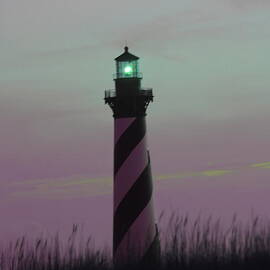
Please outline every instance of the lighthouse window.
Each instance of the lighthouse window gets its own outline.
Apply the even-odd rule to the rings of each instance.
[[[128,65],[128,67],[127,65],[124,69],[125,74],[131,74],[132,72],[132,67]]]
[[[136,77],[138,76],[138,62],[136,61],[120,61],[122,62],[117,62],[117,78],[121,78]]]

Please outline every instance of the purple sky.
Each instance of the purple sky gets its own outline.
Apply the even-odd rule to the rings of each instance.
[[[140,67],[144,75],[143,86],[153,87],[155,98],[147,111],[148,137],[155,186],[156,216],[164,209],[178,208],[181,214],[188,211],[192,216],[199,212],[210,213],[226,218],[236,211],[243,217],[247,217],[253,209],[256,213],[269,216],[270,168],[270,128],[269,124],[270,108],[270,62],[268,58],[270,43],[270,2],[265,0],[207,0],[203,1],[189,0],[167,2],[158,0],[130,2],[125,1],[47,0],[1,0],[0,6],[0,215],[4,218],[0,225],[0,239],[12,239],[23,232],[38,232],[44,230],[52,233],[58,229],[69,231],[72,223],[85,223],[85,231],[93,233],[98,243],[106,241],[111,245],[112,203],[112,184],[113,118],[109,107],[103,104],[104,89],[113,88],[114,58],[122,53],[126,39],[131,52],[141,57]]]

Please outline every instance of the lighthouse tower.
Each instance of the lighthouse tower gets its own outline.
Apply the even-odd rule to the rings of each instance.
[[[133,260],[151,260],[157,256],[159,252],[159,242],[157,226],[155,224],[153,204],[153,187],[150,163],[150,158],[149,151],[147,147],[146,128],[146,110],[149,103],[153,101],[152,89],[145,89],[141,88],[142,75],[139,71],[138,59],[140,58],[128,52],[128,47],[125,47],[125,52],[116,58],[116,73],[114,76],[115,86],[115,90],[105,90],[105,103],[109,105],[113,111],[114,123],[114,169],[113,234],[113,255],[114,263],[121,263]]]

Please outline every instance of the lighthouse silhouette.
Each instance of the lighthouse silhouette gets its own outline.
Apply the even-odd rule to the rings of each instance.
[[[147,147],[146,126],[146,111],[149,103],[153,101],[153,96],[152,89],[141,88],[142,73],[139,72],[139,57],[129,53],[127,45],[123,53],[115,59],[116,63],[116,74],[114,74],[115,90],[105,90],[105,104],[109,105],[113,112],[114,122],[114,173],[113,206],[113,260],[115,264],[120,264],[129,262],[134,260],[138,261],[151,261],[159,258],[160,248],[158,229],[155,223],[153,203],[153,187],[150,163],[150,155]]]

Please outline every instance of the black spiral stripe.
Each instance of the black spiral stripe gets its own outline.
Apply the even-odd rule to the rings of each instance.
[[[132,224],[147,205],[151,199],[152,195],[153,189],[151,178],[151,173],[150,164],[149,161],[144,170],[121,202],[115,212],[114,217],[114,229],[113,236],[114,234],[113,244],[113,248],[115,252],[120,243]]]
[[[137,117],[119,138],[115,145],[114,152],[114,176],[132,151],[141,140],[142,140],[146,133],[146,128],[145,117]]]

